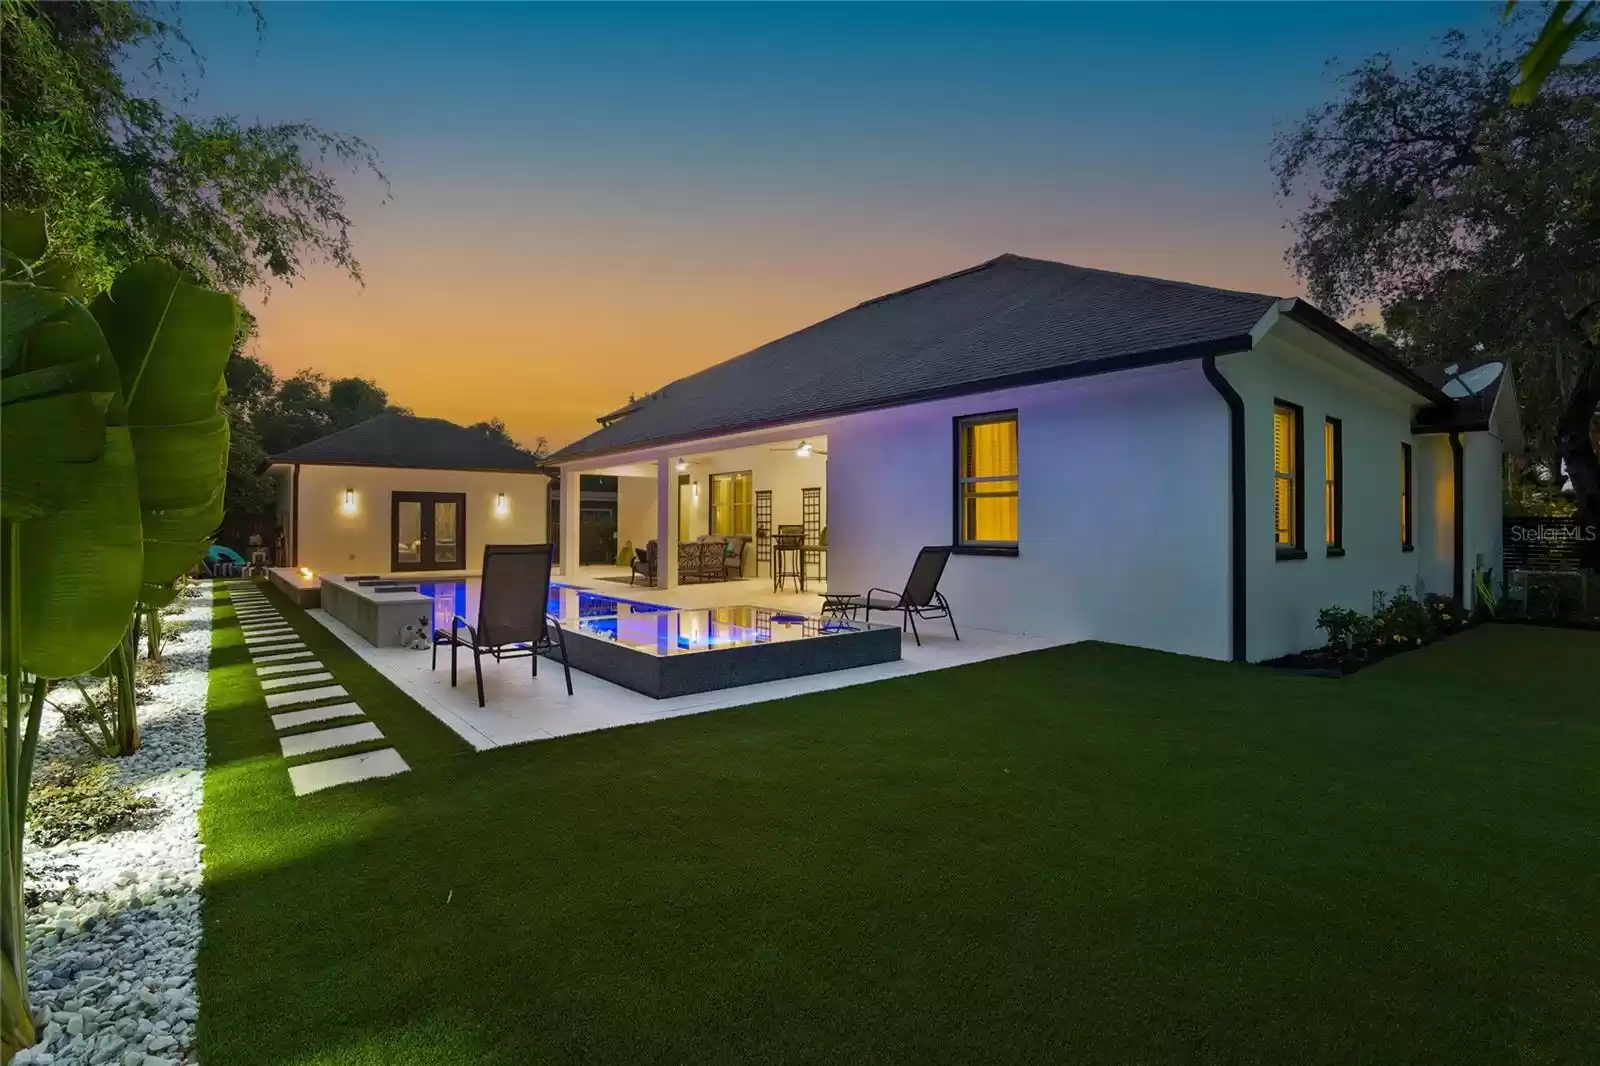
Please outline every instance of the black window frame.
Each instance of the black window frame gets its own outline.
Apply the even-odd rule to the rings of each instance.
[[[1402,528],[1401,546],[1403,552],[1412,552],[1415,548],[1414,465],[1412,443],[1401,441],[1403,475],[1402,490]]]
[[[1274,533],[1272,539],[1278,561],[1307,559],[1305,520],[1305,485],[1304,410],[1302,406],[1280,398],[1274,398],[1274,424],[1277,410],[1281,408],[1292,413],[1294,424],[1293,498],[1291,502],[1291,515],[1294,537],[1290,544],[1280,544],[1277,539],[1276,512],[1276,489],[1278,473],[1275,458],[1273,467],[1274,489],[1272,500]],[[1272,436],[1275,441],[1275,423]]]
[[[1020,553],[1020,504],[1021,458],[1020,421],[1017,408],[955,416],[952,421],[953,454],[951,459],[952,479],[952,554],[1006,557],[1018,557]],[[1018,541],[1010,543],[1002,542],[968,542],[965,537],[963,484],[964,429],[969,425],[998,422],[1011,421],[1017,428],[1017,470],[1013,480],[1017,482],[1018,516]]]
[[[1333,416],[1325,416],[1325,426],[1332,429],[1332,479],[1329,483],[1326,476],[1327,456],[1324,465],[1324,505],[1331,508],[1332,538],[1326,543],[1327,556],[1338,557],[1345,555],[1343,541],[1344,475],[1342,431],[1342,420]],[[1328,446],[1328,436],[1325,429],[1324,444]]]

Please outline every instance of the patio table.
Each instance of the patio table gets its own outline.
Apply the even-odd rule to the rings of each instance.
[[[858,610],[864,606],[864,599],[857,593],[828,593],[823,596],[821,615],[825,618],[833,618],[843,621],[854,621]]]

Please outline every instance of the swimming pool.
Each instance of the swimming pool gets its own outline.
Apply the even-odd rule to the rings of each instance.
[[[602,617],[624,617],[671,612],[670,606],[631,600],[552,581],[547,597],[545,612],[567,626],[584,619]],[[450,629],[453,616],[460,615],[471,625],[477,625],[479,581],[419,582],[417,592],[433,600],[431,614],[433,629]]]
[[[546,602],[546,613],[560,622],[571,667],[657,699],[898,660],[901,654],[899,628],[832,619],[749,605],[689,609],[628,599],[591,589],[552,582]],[[457,614],[475,627],[481,583],[478,579],[406,582],[395,578],[322,578],[323,609],[378,647],[407,643],[418,627],[449,631]]]

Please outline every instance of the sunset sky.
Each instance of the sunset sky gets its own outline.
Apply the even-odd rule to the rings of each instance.
[[[184,25],[207,62],[189,109],[270,121],[302,119],[368,139],[382,155],[393,199],[370,177],[345,182],[366,287],[328,270],[248,300],[262,322],[257,353],[282,375],[309,366],[331,376],[370,375],[415,412],[465,422],[501,416],[521,441],[569,442],[626,399],[874,296],[1009,252],[1283,295],[1300,293],[1282,260],[1288,209],[1276,199],[1267,163],[1272,134],[1334,91],[1324,62],[1387,50],[1415,56],[1443,29],[1491,24],[1499,4],[679,6],[674,5],[266,4],[267,32],[258,41],[249,17],[224,6],[188,5]]]

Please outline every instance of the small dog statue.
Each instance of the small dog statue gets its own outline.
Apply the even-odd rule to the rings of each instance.
[[[420,623],[416,624],[406,624],[400,628],[400,646],[415,650],[427,650],[430,646],[430,637],[425,624]]]

